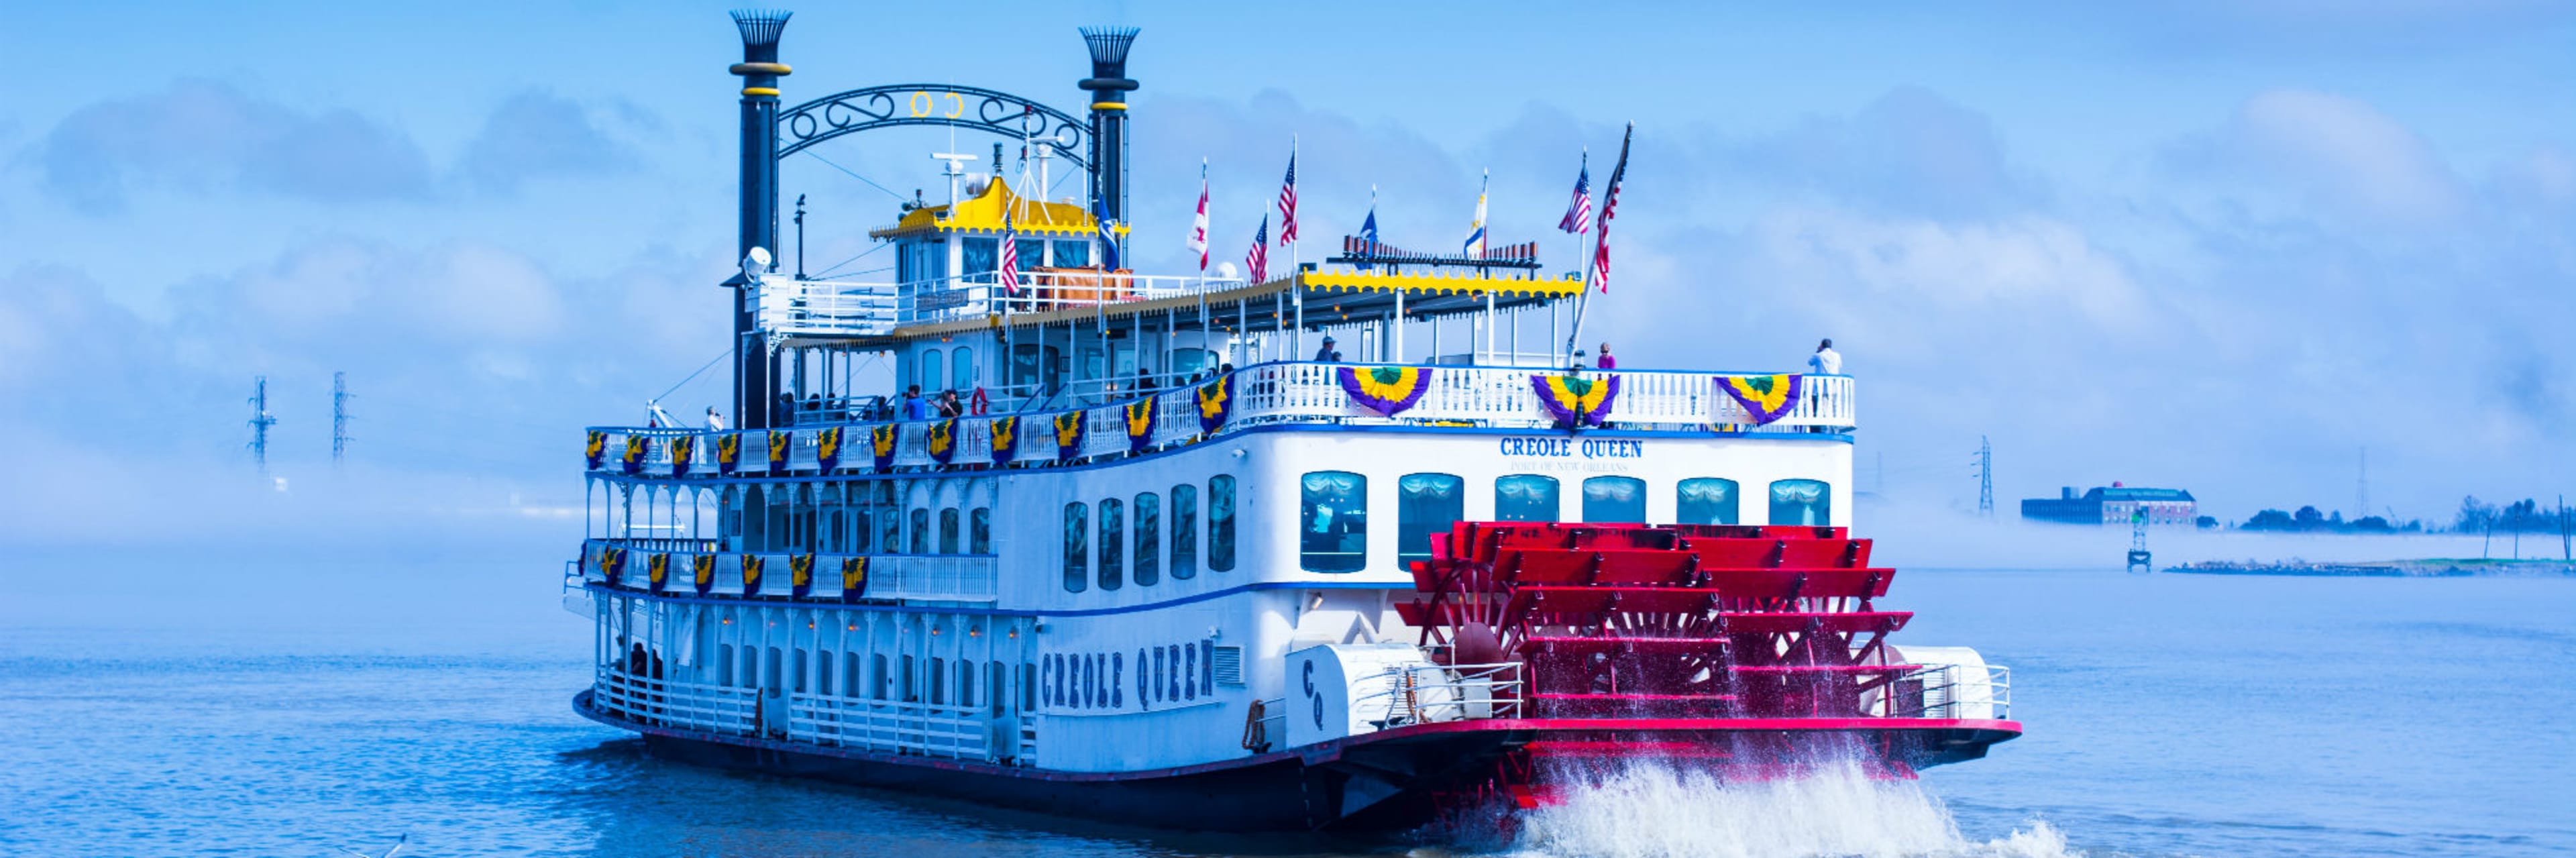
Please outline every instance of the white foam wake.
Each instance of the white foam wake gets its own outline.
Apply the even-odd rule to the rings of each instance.
[[[1639,760],[1589,786],[1569,788],[1562,803],[1533,810],[1523,817],[1511,854],[1560,858],[1810,858],[1817,856],[1863,856],[1875,858],[2059,858],[2069,855],[2063,836],[2042,821],[1999,839],[1978,843],[1963,838],[1946,806],[1916,782],[1873,779],[1856,766],[1826,769],[1802,778],[1724,784],[1705,773]]]

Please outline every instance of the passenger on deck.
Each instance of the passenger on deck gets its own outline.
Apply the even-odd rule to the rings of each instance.
[[[1617,364],[1615,359],[1611,353],[1611,347],[1608,342],[1604,342],[1600,345],[1598,358],[1595,364],[1598,369],[1605,370],[1615,369]]]
[[[1841,375],[1842,358],[1833,347],[1833,342],[1829,337],[1822,340],[1819,346],[1808,362],[1811,368],[1816,374],[1831,375]]]
[[[929,419],[930,410],[928,404],[921,394],[921,387],[916,384],[908,387],[902,403],[902,420],[915,421]]]
[[[1334,338],[1329,335],[1323,338],[1318,351],[1314,358],[1315,361],[1326,362],[1335,362],[1340,360],[1339,354],[1334,348],[1336,342]]]
[[[709,406],[706,411],[705,418],[705,428],[710,431],[723,431],[725,427],[725,422],[722,416],[715,407]]]
[[[943,418],[950,418],[964,416],[964,406],[956,390],[952,388],[943,391],[935,405],[937,416]]]

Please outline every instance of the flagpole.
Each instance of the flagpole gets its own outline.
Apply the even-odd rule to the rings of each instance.
[[[1292,259],[1289,282],[1295,310],[1295,327],[1292,333],[1292,347],[1288,359],[1294,360],[1296,354],[1303,353],[1302,343],[1303,329],[1303,308],[1302,291],[1299,287],[1299,269],[1301,261],[1302,229],[1298,238],[1290,240]],[[1292,134],[1292,169],[1299,154],[1299,138]]]
[[[1633,122],[1624,131],[1620,158],[1602,195],[1601,214],[1594,222],[1596,250],[1605,242],[1608,223],[1614,212],[1633,133]],[[1582,282],[1571,333],[1565,347],[1565,357],[1570,368],[1572,364],[1572,354],[1581,338],[1590,296],[1594,290],[1591,280],[1598,253],[1586,256],[1585,278]]]

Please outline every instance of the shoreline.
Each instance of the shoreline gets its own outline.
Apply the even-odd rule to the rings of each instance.
[[[2576,562],[2552,559],[2481,559],[2443,558],[2349,562],[2314,562],[2293,558],[2285,561],[2204,561],[2165,567],[2162,572],[2188,574],[2289,576],[2300,577],[2576,577]]]

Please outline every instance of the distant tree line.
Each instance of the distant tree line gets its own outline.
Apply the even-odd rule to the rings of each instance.
[[[2493,538],[2499,531],[2509,535],[2513,557],[2520,558],[2520,536],[2527,532],[2558,535],[2561,541],[2562,559],[2576,559],[2576,510],[2568,507],[2562,495],[2555,508],[2544,508],[2534,499],[2526,499],[2499,506],[2483,502],[2474,496],[2466,496],[2463,501],[2452,528],[2455,533],[2482,535],[2486,554],[2491,557]]]
[[[2259,531],[2374,534],[2415,533],[2426,529],[2422,521],[2409,521],[2401,525],[2392,523],[2383,516],[2372,515],[2347,521],[2340,511],[2325,513],[2312,506],[2302,506],[2293,513],[2271,508],[2263,510],[2240,525],[2238,529]]]

